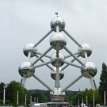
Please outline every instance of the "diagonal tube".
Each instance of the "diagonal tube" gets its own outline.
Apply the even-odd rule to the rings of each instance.
[[[66,64],[62,69],[61,67],[61,71],[62,71],[68,67],[70,65]],[[74,62],[76,60],[74,59],[70,62]]]
[[[50,70],[54,71],[54,69],[50,66],[47,64],[46,65]],[[42,59],[39,60],[44,63],[45,61]],[[38,55],[35,54],[35,55],[38,59]]]
[[[82,75],[81,75],[72,82],[64,88],[62,89],[62,93],[63,92],[70,87],[80,79],[84,76]]]
[[[46,35],[37,42],[34,46],[35,47],[39,44],[51,33],[52,33],[53,30],[50,30]]]
[[[64,57],[65,59],[71,57],[71,55],[68,55]],[[76,55],[80,54],[77,52],[78,53],[73,53]]]
[[[70,65],[66,64],[62,69],[61,67],[61,71],[62,71],[68,67]],[[70,62],[72,63],[76,60],[74,59]],[[80,55],[76,56],[79,57],[79,56]],[[71,55],[70,54],[70,56],[71,56]]]
[[[72,56],[83,66],[85,65],[73,54],[70,50],[69,52],[69,48],[68,50],[65,46],[64,49]]]
[[[26,81],[26,79],[28,78],[22,77],[21,80],[21,84],[24,88]]]
[[[82,67],[72,63],[65,61],[63,62],[66,63],[68,65],[70,65],[81,69]]]
[[[90,83],[93,90],[96,90],[97,88],[95,81],[93,78],[94,77],[90,78],[89,79]]]
[[[85,51],[85,57],[87,63],[87,53]]]
[[[46,65],[52,62],[53,61],[49,61],[38,65],[33,66],[32,69],[33,69]]]
[[[52,56],[46,55],[43,57],[52,58],[50,57]],[[37,52],[38,55],[41,55],[43,53]]]
[[[35,75],[32,76],[37,80],[48,89],[51,91],[54,91],[40,79]]]
[[[80,47],[82,46],[69,34],[64,28],[63,32],[64,31],[68,37],[72,40]]]
[[[32,66],[36,63],[44,56],[53,48],[51,47],[45,51],[40,57],[37,57],[39,58],[30,65]]]

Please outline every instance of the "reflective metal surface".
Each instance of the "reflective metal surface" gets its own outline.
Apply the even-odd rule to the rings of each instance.
[[[52,60],[51,64],[56,67],[61,67],[64,63],[64,57],[60,52],[59,54],[59,58],[56,57],[56,54],[53,54],[51,57],[51,62]]]
[[[31,65],[31,63],[29,62],[23,62],[19,67],[19,74],[23,77],[28,78],[32,76],[34,74],[35,70],[30,67]]]
[[[81,45],[81,48],[80,46],[78,50],[79,52],[81,57],[85,58],[85,52],[87,55],[88,58],[91,54],[92,52],[92,50],[89,44],[85,43]]]
[[[33,43],[29,43],[24,46],[23,51],[24,55],[28,57],[30,51],[31,54],[30,57],[36,56],[34,55],[37,53],[37,49],[35,48]]]
[[[26,45],[23,49],[24,54],[28,57],[28,62],[25,62],[20,65],[19,70],[19,74],[23,77],[28,78],[32,76],[48,89],[52,92],[52,96],[51,100],[54,101],[63,101],[60,99],[64,99],[61,97],[64,95],[65,91],[66,90],[74,84],[80,79],[84,76],[85,77],[90,79],[92,87],[95,87],[94,78],[92,82],[91,79],[96,75],[97,71],[97,69],[94,63],[92,62],[88,62],[88,57],[91,55],[92,51],[91,47],[86,43],[82,44],[79,43],[73,36],[69,34],[65,28],[65,24],[64,20],[60,17],[59,17],[58,12],[55,13],[56,17],[52,20],[50,24],[51,26],[51,30],[39,40],[36,44],[30,43]],[[64,75],[64,71],[62,74],[62,70],[65,70],[68,66],[69,65],[79,68],[80,71],[81,69],[81,75],[80,75],[68,84],[64,87],[66,88],[62,88],[60,84],[60,80],[63,79]],[[40,67],[45,66],[49,68],[52,72],[50,76],[54,81],[54,87],[53,89],[47,84],[43,81],[35,74],[34,75],[35,69],[35,68],[37,69]],[[45,38],[50,36],[51,33],[50,41],[50,45],[51,45],[47,50],[46,47],[42,45],[44,50],[43,49],[41,54],[40,55],[37,49],[37,47]],[[72,48],[73,47],[69,48],[66,46],[67,42],[66,37],[67,37],[79,47],[77,52],[74,52],[76,53],[75,55],[73,51]],[[64,55],[62,55],[64,54],[68,55],[69,53],[69,57],[64,58]],[[51,51],[55,53],[50,58]],[[82,59],[79,57],[85,58],[85,65]],[[33,58],[35,55],[36,57],[36,59]],[[64,63],[66,65],[63,67]],[[62,51],[64,53],[62,54],[61,55]],[[73,46],[72,43],[71,46]],[[50,57],[45,57],[48,56]],[[70,60],[73,59],[72,61]],[[74,62],[77,61],[76,63]],[[38,49],[40,49],[39,47]],[[31,57],[32,59],[31,61]],[[69,58],[71,59],[68,59]],[[42,62],[39,62],[40,61]],[[64,68],[61,68],[62,67]]]
[[[56,26],[58,25],[60,29],[61,32],[65,27],[65,23],[63,19],[62,18],[58,16],[59,17],[57,17],[53,19],[52,20],[50,23],[51,27],[55,32],[56,30]]]
[[[81,72],[84,77],[89,78],[94,77],[97,73],[97,69],[94,63],[92,62],[86,62],[85,67],[84,66],[81,70]]]
[[[59,74],[60,80],[63,79],[64,75],[65,74],[60,72]],[[51,73],[51,78],[55,80],[56,74],[57,73]]]
[[[63,49],[64,45],[65,47],[67,43],[65,36],[63,32],[57,32],[53,33],[50,39],[50,44],[54,49],[59,50]]]

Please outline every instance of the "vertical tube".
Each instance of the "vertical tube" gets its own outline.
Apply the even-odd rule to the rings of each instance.
[[[86,104],[88,107],[88,96],[86,96]]]
[[[38,102],[38,98],[37,96],[37,101],[36,101],[38,104],[39,100]]]
[[[80,99],[78,97],[78,107],[79,107],[80,103]]]
[[[3,89],[4,87],[3,92],[4,90],[3,95],[3,105],[5,105],[5,86],[4,85]]]
[[[85,59],[87,63],[87,53],[85,51]]]
[[[104,91],[104,107],[106,106],[106,91]]]
[[[34,102],[36,102],[36,97],[34,97]]]
[[[83,95],[81,98],[81,107],[84,107]]]
[[[56,76],[55,87],[58,88],[60,87],[59,78],[59,67],[56,67]]]
[[[93,91],[93,107],[95,107],[95,95]]]
[[[26,104],[26,93],[25,95],[25,106]]]
[[[28,55],[28,60],[30,63],[31,52],[29,52]]]
[[[56,28],[56,32],[59,32],[59,25],[57,25]]]
[[[19,103],[19,91],[17,91],[17,106]]]
[[[60,81],[59,72],[59,66],[56,66],[56,74],[55,83],[55,87],[58,88],[60,87],[60,84],[59,79]],[[59,59],[59,50],[56,50],[56,55],[58,61]],[[60,27],[58,26],[57,26],[58,28]],[[59,64],[59,61],[58,62]]]
[[[30,96],[30,105],[32,102],[32,96]]]
[[[84,103],[83,99],[83,95],[82,98],[82,105]]]

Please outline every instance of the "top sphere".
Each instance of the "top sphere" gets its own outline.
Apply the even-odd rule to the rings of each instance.
[[[65,23],[63,19],[61,17],[57,16],[56,18],[52,19],[51,24],[50,22],[51,27],[55,32],[56,30],[56,26],[59,26],[59,30],[62,31],[65,27]]]
[[[81,48],[80,46],[78,50],[81,57],[85,58],[85,52],[87,55],[88,58],[91,54],[92,52],[92,50],[89,44],[85,43],[81,45]]]
[[[35,48],[33,43],[29,43],[25,45],[23,49],[23,51],[26,57],[27,56],[28,57],[30,51],[31,55],[30,57],[34,57],[37,52],[37,49]]]

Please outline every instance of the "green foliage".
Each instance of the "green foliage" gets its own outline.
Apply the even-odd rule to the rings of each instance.
[[[35,99],[36,100],[36,102],[39,102],[39,103],[46,102],[48,101],[48,98],[42,92],[38,92],[34,94],[33,95],[32,97],[33,97],[33,99]],[[37,101],[38,100],[38,101]]]
[[[96,105],[97,103],[101,103],[101,98],[98,90],[94,91],[91,89],[90,90],[86,89],[85,91],[79,91],[75,94],[70,96],[66,96],[66,101],[68,101],[71,105],[71,101],[73,105],[77,105],[79,101],[79,105],[80,104],[82,103],[82,99],[84,103],[86,103],[86,99],[87,97],[88,103],[91,107],[93,103],[92,100],[93,102],[93,94],[94,92],[95,100]]]
[[[105,90],[107,94],[107,67],[105,63],[103,63],[102,66],[102,72],[100,77],[100,81],[99,90],[102,100],[103,100],[104,92]]]
[[[21,86],[19,82],[13,81],[11,81],[8,85],[6,89],[6,104],[9,104],[16,105],[17,97],[17,92],[19,92],[19,104],[22,105],[23,104],[24,106],[25,93],[27,96],[27,101],[30,101],[28,100],[29,98],[29,94],[27,90],[22,86]],[[0,93],[1,91],[0,95],[0,99],[1,101],[0,102],[4,103],[2,102],[3,96],[3,89],[4,83],[1,83],[0,86]]]
[[[3,87],[5,83],[1,82],[0,85],[0,100],[4,99],[3,98]]]

